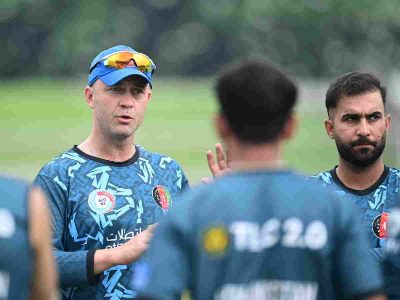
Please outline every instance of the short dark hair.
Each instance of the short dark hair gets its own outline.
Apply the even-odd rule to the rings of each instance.
[[[327,91],[326,95],[325,104],[329,116],[329,110],[336,107],[338,102],[342,97],[360,95],[368,93],[377,91],[379,90],[381,94],[384,106],[385,106],[386,102],[386,88],[382,86],[378,78],[371,73],[353,72],[349,72],[335,79],[335,81],[331,83]]]
[[[279,70],[263,60],[255,59],[243,61],[226,70],[218,78],[215,88],[220,107],[221,114],[225,116],[229,125],[234,133],[240,140],[250,143],[262,143],[274,141],[280,134],[296,102],[297,96],[297,89],[295,84],[284,74]]]

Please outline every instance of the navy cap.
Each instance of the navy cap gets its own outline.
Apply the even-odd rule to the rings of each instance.
[[[106,85],[111,86],[115,84],[121,80],[129,76],[136,75],[140,76],[144,78],[149,82],[150,86],[152,86],[151,80],[152,78],[152,74],[147,72],[141,72],[137,67],[133,66],[128,66],[124,68],[120,69],[105,66],[101,61],[106,57],[114,53],[123,51],[127,51],[135,53],[139,53],[137,51],[130,47],[122,45],[118,45],[101,52],[95,57],[90,66],[91,73],[90,71],[88,78],[88,85],[92,86],[97,79],[101,79]]]

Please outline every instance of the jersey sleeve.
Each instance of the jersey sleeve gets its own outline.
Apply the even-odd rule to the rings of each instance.
[[[182,186],[181,190],[184,191],[188,189],[189,187],[190,189],[189,181],[187,177],[183,171],[182,172]]]
[[[337,199],[340,203],[338,211],[338,229],[336,237],[335,270],[335,281],[336,289],[339,293],[339,299],[349,299],[364,295],[374,294],[383,290],[383,282],[380,267],[378,261],[374,259],[367,242],[367,238],[363,229],[357,208],[350,203],[342,199]]]
[[[60,284],[62,288],[74,286],[86,286],[95,283],[96,279],[94,275],[94,251],[80,251],[70,252],[66,251],[62,241],[63,241],[63,235],[67,230],[67,216],[66,218],[68,192],[66,186],[61,182],[57,176],[53,178],[44,174],[40,174],[35,178],[34,185],[39,186],[46,194],[49,200],[49,205],[52,217],[53,233],[52,243],[53,245],[53,251],[58,268]]]
[[[189,181],[181,166],[180,166],[178,162],[175,161],[176,172],[177,178],[177,183],[176,183],[179,190],[184,191],[189,188]]]
[[[189,286],[191,270],[190,265],[190,258],[192,251],[192,243],[190,233],[190,224],[188,218],[189,212],[187,209],[187,199],[184,200],[185,204],[171,211],[160,223],[156,230],[155,235],[149,249],[141,262],[136,265],[135,273],[132,279],[132,287],[137,290],[140,296],[138,299],[155,299],[164,300],[181,299],[182,292]]]
[[[384,249],[385,250],[384,255],[383,268],[385,284],[385,290],[390,300],[391,299],[400,299],[400,284],[399,286],[400,278],[400,208],[396,208],[391,211],[388,228],[389,230],[389,237]]]

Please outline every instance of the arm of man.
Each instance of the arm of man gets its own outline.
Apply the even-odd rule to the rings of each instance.
[[[34,274],[31,289],[31,295],[30,299],[46,300],[47,299],[55,299],[57,292],[57,276],[54,259],[51,249],[51,224],[47,204],[47,200],[42,192],[37,187],[31,190],[28,202],[29,216],[29,230],[30,242],[33,250],[34,258]]]
[[[139,259],[147,249],[149,245],[151,239],[153,235],[153,232],[156,226],[151,226],[145,230],[131,239],[126,243],[121,246],[115,248],[109,249],[100,249],[95,251],[94,258],[94,274],[100,274],[105,270],[110,268],[116,265],[120,265],[129,264]]]
[[[45,193],[48,198],[53,230],[52,242],[53,248],[53,252],[59,274],[60,285],[62,288],[74,286],[85,286],[97,283],[93,271],[93,265],[94,251],[84,251],[66,252],[63,243],[63,236],[67,225],[67,217],[66,213],[67,209],[67,190],[65,186],[57,180],[58,176],[54,179],[42,174],[39,174],[34,181],[34,185],[40,187]]]
[[[122,246],[110,249],[100,249],[76,251],[71,252],[65,251],[65,247],[62,241],[67,224],[66,207],[67,197],[66,190],[59,184],[47,176],[39,175],[35,180],[35,184],[45,191],[48,197],[53,225],[53,251],[59,272],[60,286],[64,288],[75,286],[84,286],[93,285],[97,283],[99,279],[97,275],[101,273],[105,270],[116,265],[127,264],[131,263],[139,259],[147,247],[152,235],[154,228],[149,228],[133,238]],[[78,238],[78,233],[76,232],[76,238]]]

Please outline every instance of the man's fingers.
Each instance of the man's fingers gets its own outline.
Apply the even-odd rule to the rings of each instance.
[[[154,234],[154,230],[155,230],[158,224],[157,223],[147,226],[149,227],[140,234],[144,235],[142,236],[142,240],[144,243],[149,244]]]
[[[152,235],[158,224],[156,223],[149,225],[147,229],[144,231],[142,232],[146,232],[148,235]]]
[[[227,163],[225,157],[224,151],[222,145],[219,143],[217,143],[215,147],[216,151],[218,165],[219,167],[219,171],[223,171],[227,169]]]
[[[209,177],[205,177],[201,179],[201,182],[204,184],[208,184],[212,182],[212,179]]]
[[[216,163],[214,159],[214,153],[213,155],[212,151],[208,150],[206,153],[207,160],[209,168],[211,172],[214,177],[218,176],[219,171],[219,167]]]

